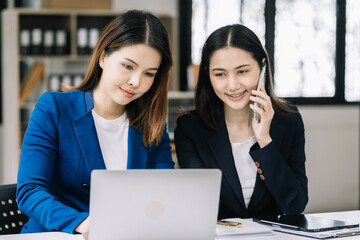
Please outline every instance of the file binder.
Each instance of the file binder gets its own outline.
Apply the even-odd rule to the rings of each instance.
[[[77,31],[77,53],[80,55],[84,55],[88,54],[88,32],[87,28],[79,28]]]
[[[57,31],[56,29],[55,40],[55,53],[58,55],[63,55],[68,54],[68,48],[69,44],[68,43],[67,34],[66,30],[62,29],[58,29]]]
[[[89,53],[93,53],[92,52],[94,49],[96,45],[99,38],[100,31],[98,30],[100,29],[95,28],[91,28],[89,31]]]
[[[44,35],[43,39],[44,43],[44,47],[43,51],[44,55],[53,55],[54,53],[55,42],[54,35],[54,31],[51,29],[46,29],[48,30],[44,30]]]
[[[79,86],[83,80],[83,76],[81,75],[75,75],[73,78],[73,86]]]
[[[20,54],[22,55],[26,55],[30,54],[30,47],[31,41],[30,30],[28,29],[21,29],[20,32],[19,36],[20,36],[19,42],[20,48]]]
[[[60,91],[60,76],[56,75],[51,75],[49,79],[49,91]]]
[[[33,28],[31,34],[31,54],[35,55],[39,55],[43,53],[43,48],[42,33],[42,29],[40,28]]]
[[[63,91],[63,85],[68,86],[72,86],[71,76],[69,75],[63,75],[61,81],[62,84],[61,85],[60,90]]]

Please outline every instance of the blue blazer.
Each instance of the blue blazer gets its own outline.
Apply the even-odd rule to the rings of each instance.
[[[72,91],[64,93],[50,92],[44,93],[37,102],[23,140],[18,175],[17,201],[19,209],[31,218],[24,226],[22,232],[64,231],[72,234],[75,228],[89,215],[89,189],[83,186],[90,186],[90,174],[93,169],[106,169],[99,143],[91,111],[94,106],[92,91]],[[142,132],[133,127],[129,127],[128,140],[128,154],[127,169],[163,168],[175,168],[172,160],[170,142],[168,134],[164,128],[162,140],[158,146],[145,147],[142,140]]]
[[[241,184],[236,169],[223,111],[216,117],[218,130],[210,129],[198,118],[188,114],[178,117],[177,126],[174,132],[176,151],[180,168],[218,168],[223,172],[218,219],[237,217],[244,218],[280,214],[289,214],[302,213],[308,201],[307,178],[305,173],[304,126],[300,113],[282,115],[275,113],[271,124],[270,133],[273,142],[261,149],[257,143],[252,146],[249,153],[256,164],[261,174],[257,173],[256,181],[253,194],[247,209],[244,201]],[[263,174],[264,180],[260,179]]]

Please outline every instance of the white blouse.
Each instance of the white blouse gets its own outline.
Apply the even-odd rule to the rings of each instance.
[[[257,168],[254,163],[254,162],[249,153],[250,149],[257,141],[254,135],[249,140],[239,143],[231,143],[233,156],[234,156],[235,164],[239,178],[242,188],[245,204],[247,208],[254,190],[256,179],[257,172]]]
[[[128,141],[128,135],[129,121],[127,118],[125,113],[118,118],[113,120],[109,120],[105,119],[100,116],[92,109],[92,113],[102,153],[105,164],[107,170],[127,170]]]

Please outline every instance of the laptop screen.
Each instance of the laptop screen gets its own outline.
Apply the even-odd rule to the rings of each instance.
[[[157,170],[132,170],[118,171],[94,170],[91,176],[90,199],[90,229],[89,240],[108,239],[155,239],[159,240],[164,239],[198,239],[214,239],[218,210],[221,176],[221,171],[216,169],[187,169]]]

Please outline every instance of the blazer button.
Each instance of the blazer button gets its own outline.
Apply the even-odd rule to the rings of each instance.
[[[259,167],[257,170],[259,174],[262,174],[262,171]]]
[[[265,180],[264,174],[263,176],[261,173],[260,178],[263,180]]]
[[[254,163],[257,168],[261,167],[260,166],[260,165],[256,160]]]

